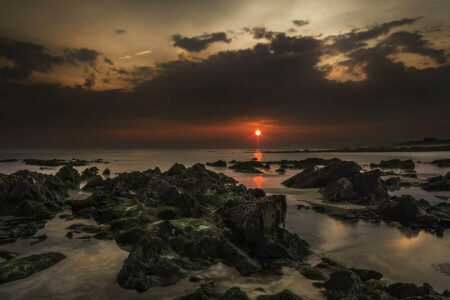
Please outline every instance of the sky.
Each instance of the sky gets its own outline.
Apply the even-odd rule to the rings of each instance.
[[[344,1],[258,0],[152,0],[69,1],[53,0],[30,1],[20,0],[0,0],[0,149],[43,148],[296,148],[375,144],[420,139],[426,136],[450,138],[450,20],[450,2],[446,0]],[[262,133],[258,141],[254,133],[258,128]]]

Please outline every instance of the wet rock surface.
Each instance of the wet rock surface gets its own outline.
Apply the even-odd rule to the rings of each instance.
[[[165,286],[174,284],[194,271],[205,269],[218,262],[222,262],[233,267],[242,274],[247,275],[263,270],[272,266],[294,265],[302,261],[310,252],[306,242],[283,228],[286,211],[286,196],[278,195],[267,196],[261,189],[248,189],[241,185],[237,185],[234,179],[208,170],[201,163],[188,168],[176,163],[167,172],[161,173],[159,169],[120,174],[116,177],[97,182],[89,188],[94,192],[88,199],[77,201],[68,201],[74,216],[81,215],[91,216],[103,226],[87,226],[80,224],[75,224],[69,227],[69,239],[75,233],[85,232],[93,234],[94,238],[115,236],[117,244],[130,253],[117,277],[117,281],[122,287],[136,290],[141,292],[155,286]]]
[[[449,172],[444,176],[438,176],[430,178],[426,181],[429,181],[425,184],[423,186],[424,189],[430,191],[450,191],[450,172]]]
[[[413,160],[409,159],[407,160],[393,159],[391,160],[382,160],[379,164],[371,163],[370,166],[372,168],[393,169],[414,170],[415,166],[415,164]]]
[[[44,226],[46,220],[53,218],[64,206],[64,199],[67,195],[67,191],[62,181],[57,177],[23,170],[9,175],[0,175],[0,244],[12,242],[19,238],[32,235],[40,228]]]
[[[20,257],[15,257],[8,260],[4,262],[0,263],[0,284],[24,278],[29,276],[35,273],[45,269],[59,262],[65,258],[63,254],[55,252],[47,252],[49,253],[36,254]]]

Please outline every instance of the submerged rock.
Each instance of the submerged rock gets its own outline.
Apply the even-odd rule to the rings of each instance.
[[[260,170],[256,168],[266,168],[266,165],[258,161],[252,160],[253,161],[241,162],[237,162],[231,166],[230,165],[229,169],[233,169],[235,172],[246,173],[252,173],[259,174],[264,173]]]
[[[324,283],[324,288],[334,293],[342,294],[347,295],[357,295],[361,293],[363,289],[363,283],[357,274],[347,270],[343,270],[341,271],[337,271],[330,274],[330,278]]]
[[[422,187],[426,190],[431,191],[450,191],[450,172],[449,172],[444,176],[438,176],[427,179],[429,181]]]
[[[49,267],[59,262],[65,258],[64,254],[53,252],[48,252],[48,253],[29,255],[31,256],[20,257],[14,258],[1,263],[0,264],[0,284],[24,278]]]

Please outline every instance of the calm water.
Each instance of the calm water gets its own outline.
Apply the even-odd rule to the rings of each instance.
[[[312,264],[319,260],[318,255],[325,255],[353,267],[369,268],[382,272],[388,280],[420,283],[429,282],[439,291],[450,288],[450,231],[446,231],[442,238],[423,232],[393,228],[386,225],[363,222],[343,222],[309,210],[298,210],[296,205],[320,199],[316,189],[299,190],[283,188],[281,182],[299,171],[289,170],[286,175],[279,175],[274,172],[276,168],[272,166],[272,170],[262,175],[241,174],[222,168],[209,168],[217,172],[223,172],[249,187],[261,187],[268,193],[287,194],[288,206],[286,227],[308,241],[315,253],[309,259]],[[24,254],[45,251],[60,251],[68,257],[52,267],[27,278],[0,286],[0,299],[94,299],[174,299],[195,289],[203,282],[191,283],[187,278],[175,285],[164,288],[154,288],[142,294],[120,288],[115,282],[115,278],[128,254],[117,246],[114,241],[82,240],[65,238],[66,228],[76,221],[94,225],[94,220],[66,221],[57,217],[50,221],[35,235],[48,234],[48,239],[42,243],[29,245],[32,239],[25,239],[9,245],[0,246],[0,249],[13,250]],[[159,167],[166,171],[173,163],[178,162],[190,166],[198,162],[204,163],[219,160],[248,160],[255,157],[260,160],[303,159],[309,157],[338,158],[355,161],[363,166],[385,159],[399,158],[425,162],[441,158],[450,158],[450,152],[422,153],[344,153],[274,154],[246,153],[242,150],[166,150],[160,151],[60,152],[34,153],[28,152],[0,153],[0,159],[11,158],[58,158],[67,159],[76,158],[90,160],[102,158],[110,164],[96,164],[101,171],[107,167],[114,173]],[[319,292],[311,285],[312,281],[306,279],[296,271],[284,267],[278,274],[260,274],[248,277],[241,276],[233,269],[219,263],[206,271],[199,272],[197,276],[213,281],[220,291],[238,285],[252,297],[262,294],[254,289],[261,286],[269,293],[275,293],[287,288],[309,299],[321,299]],[[390,194],[410,194],[418,198],[423,198],[434,204],[445,201],[449,193],[429,193],[417,188],[403,188]],[[0,163],[0,173],[8,174],[24,168],[54,175],[58,168],[40,171],[38,166],[27,166],[20,162],[10,163]],[[448,172],[450,169],[437,168],[429,164],[417,164],[416,169],[419,180]],[[90,194],[76,193],[71,197],[84,198]],[[86,167],[77,167],[81,171]]]

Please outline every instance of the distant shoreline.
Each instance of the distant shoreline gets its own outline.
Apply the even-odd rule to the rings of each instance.
[[[273,153],[356,153],[379,152],[433,152],[450,151],[450,145],[446,145],[442,146],[428,146],[414,147],[362,147],[354,148],[332,149],[312,149],[294,150],[269,150],[261,151],[259,152],[268,154]],[[249,153],[258,152],[260,151],[247,151]]]

